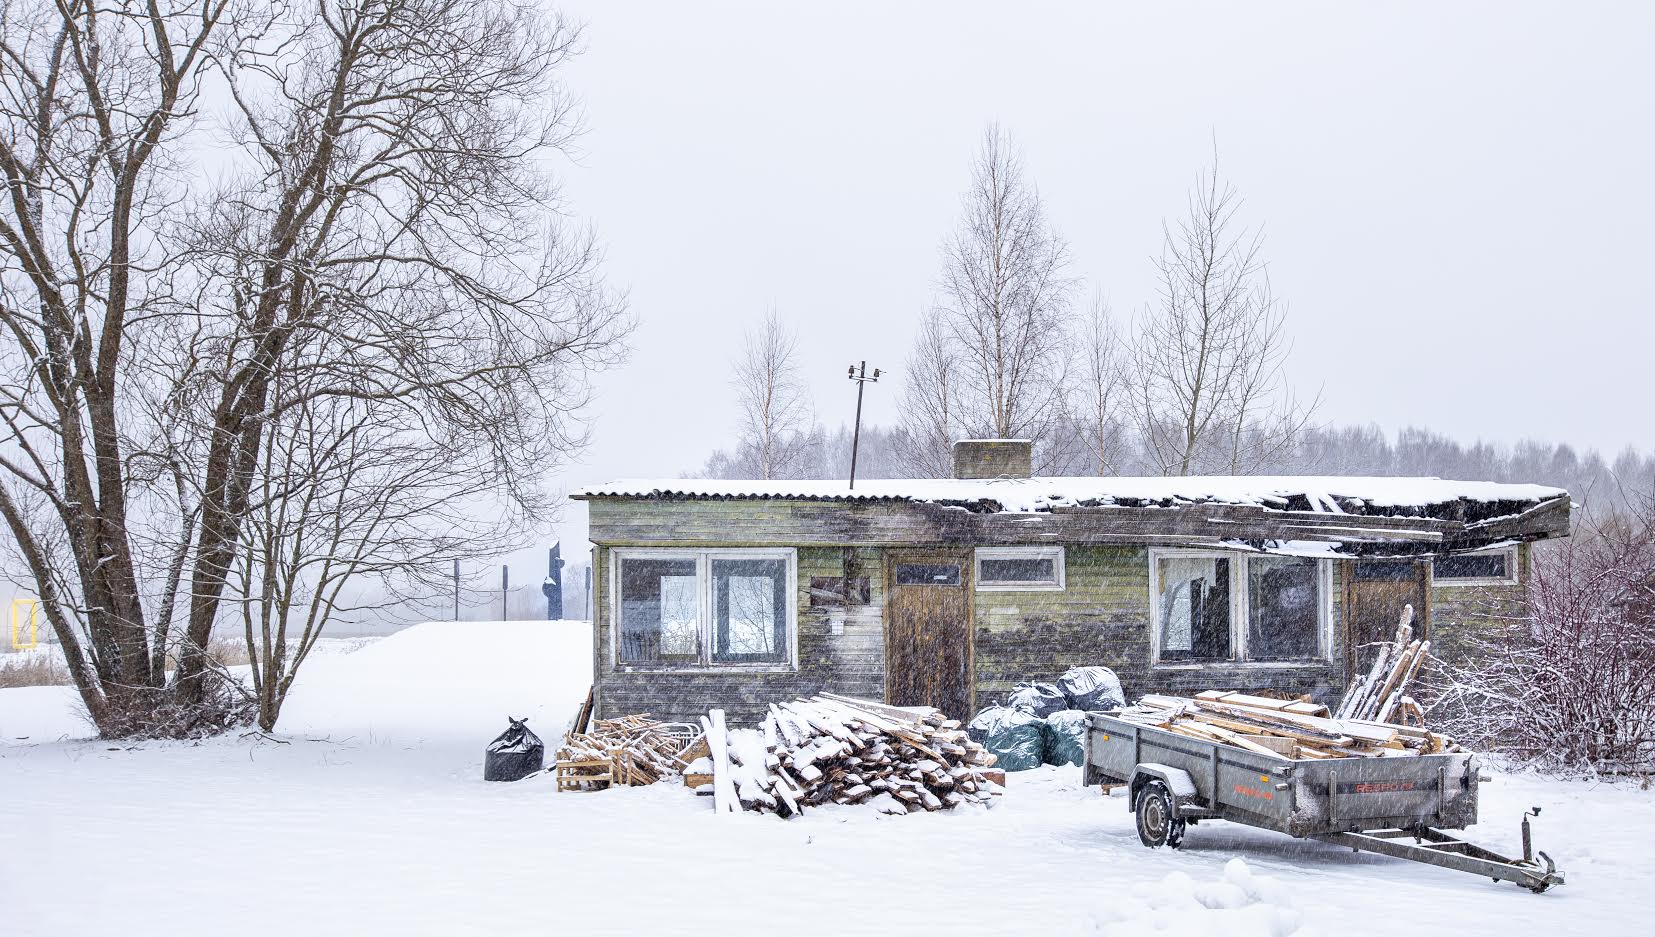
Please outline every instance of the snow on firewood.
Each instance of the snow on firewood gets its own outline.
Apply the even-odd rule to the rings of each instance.
[[[988,804],[1003,791],[1004,772],[993,768],[995,757],[969,738],[960,723],[929,707],[903,708],[828,694],[774,705],[758,729],[734,729],[722,734],[723,750],[712,752],[716,804],[718,786],[726,783],[735,802],[718,806],[794,817],[808,807],[826,804],[868,804],[883,813],[906,813],[948,809],[967,803]],[[718,733],[708,735],[716,746]]]

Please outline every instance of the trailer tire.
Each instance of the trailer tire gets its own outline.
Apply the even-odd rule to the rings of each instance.
[[[1186,821],[1179,817],[1171,791],[1162,780],[1151,780],[1140,787],[1135,805],[1136,825],[1141,842],[1147,847],[1154,848],[1166,847],[1177,848],[1181,845],[1186,829]]]

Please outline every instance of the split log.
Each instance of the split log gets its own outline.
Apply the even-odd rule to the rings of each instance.
[[[987,804],[1003,790],[1004,774],[991,768],[995,758],[980,745],[970,741],[958,722],[933,709],[897,707],[827,694],[769,706],[767,715],[758,729],[730,731],[728,745],[732,755],[726,768],[739,793],[740,808],[789,816],[815,805],[871,803],[885,813],[943,810],[970,803]]]

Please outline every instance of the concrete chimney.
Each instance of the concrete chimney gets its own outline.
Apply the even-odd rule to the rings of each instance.
[[[1024,439],[980,439],[976,440],[958,440],[953,446],[954,478],[961,479],[1029,478],[1032,470],[1032,441]]]

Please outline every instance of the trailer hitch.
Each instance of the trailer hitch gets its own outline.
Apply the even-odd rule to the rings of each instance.
[[[1533,850],[1530,817],[1538,818],[1541,812],[1541,807],[1535,806],[1521,816],[1521,838],[1523,850],[1522,864],[1532,867],[1542,873],[1536,882],[1524,885],[1537,893],[1543,892],[1554,884],[1562,884],[1562,876],[1556,875],[1555,862],[1543,851],[1537,852]],[[1540,863],[1536,861],[1536,856],[1545,865],[1542,872]]]

